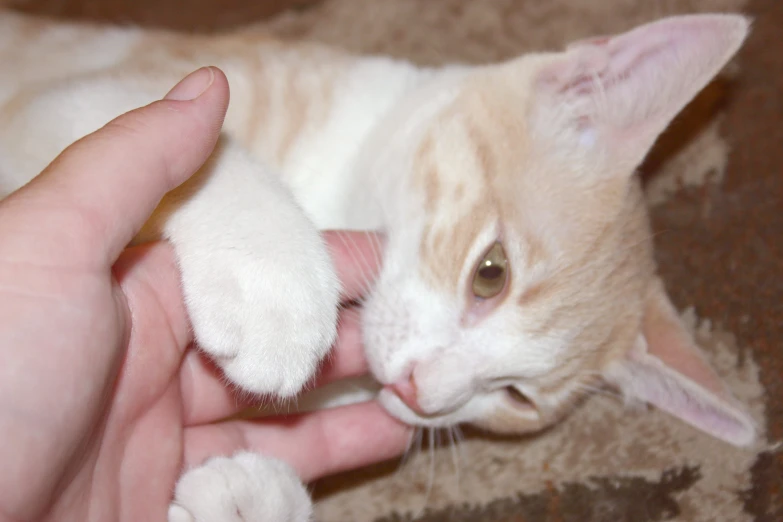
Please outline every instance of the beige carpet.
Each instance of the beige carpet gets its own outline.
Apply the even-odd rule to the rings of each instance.
[[[755,489],[755,478],[759,455],[778,455],[764,440],[750,450],[734,449],[656,411],[624,411],[615,398],[598,394],[558,427],[538,436],[524,439],[494,439],[470,432],[456,447],[443,436],[431,452],[427,433],[420,450],[403,465],[393,462],[323,480],[314,486],[321,522],[402,521],[554,521],[595,522],[680,520],[685,521],[773,521],[782,495]],[[205,15],[189,9],[185,17],[176,17],[176,1],[97,2],[86,0],[30,0],[25,3],[29,11],[200,30],[224,28],[280,10],[284,3],[298,7],[257,23],[261,28],[285,37],[312,39],[360,52],[391,54],[428,65],[453,61],[480,63],[506,58],[526,51],[560,47],[572,39],[617,32],[665,15],[705,11],[743,11],[744,0],[328,0],[320,2],[259,2],[235,0],[221,8],[218,0],[200,0],[196,3]],[[731,96],[733,77],[742,76],[742,60],[738,60],[686,110],[652,153],[643,169],[652,210],[671,206],[670,199],[693,191],[720,192],[729,164],[729,152],[722,125],[727,97]],[[689,311],[687,317],[703,347],[739,399],[749,405],[765,434],[765,394],[751,350],[742,349],[732,334]],[[748,495],[764,499],[753,504]]]

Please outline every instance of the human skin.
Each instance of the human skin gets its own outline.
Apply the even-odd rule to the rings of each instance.
[[[200,70],[179,83],[165,99],[126,114],[68,148],[33,181],[0,203],[0,441],[0,521],[37,520],[164,520],[174,485],[183,468],[201,463],[208,457],[250,449],[288,461],[305,480],[395,456],[407,443],[410,433],[373,402],[285,418],[224,420],[249,404],[250,398],[230,390],[214,367],[191,344],[191,335],[179,285],[179,275],[172,249],[165,241],[126,248],[165,193],[182,183],[206,160],[216,142],[230,97],[224,74],[214,68],[208,82]],[[367,263],[373,239],[361,234],[343,242],[337,232],[326,232],[327,238],[347,299],[356,297],[377,268]],[[355,316],[344,316],[334,351],[317,380],[321,383],[366,372]]]

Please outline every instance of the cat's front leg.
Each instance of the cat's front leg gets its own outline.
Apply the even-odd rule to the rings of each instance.
[[[306,384],[335,339],[339,296],[339,284],[325,243],[313,224],[295,202],[290,192],[269,168],[256,162],[228,137],[223,136],[210,160],[194,178],[164,199],[146,229],[154,234],[161,233],[173,243],[182,275],[183,291],[197,344],[215,359],[230,380],[245,390],[260,394],[294,395]]]
[[[208,460],[205,464],[187,471],[176,484],[174,499],[169,508],[168,522],[309,522],[312,518],[312,503],[305,488],[290,466],[276,459],[243,451],[231,457],[219,457]]]

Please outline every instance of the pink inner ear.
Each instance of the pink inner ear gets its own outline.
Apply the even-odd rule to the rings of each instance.
[[[728,397],[728,393],[720,379],[707,362],[704,357],[698,350],[690,335],[683,327],[673,308],[666,300],[665,296],[656,291],[649,301],[647,307],[643,327],[644,336],[647,342],[648,354],[660,359],[666,366],[688,378],[717,396]]]
[[[568,119],[582,123],[586,117],[601,131],[601,138],[613,144],[614,160],[637,164],[669,122],[720,70],[740,46],[747,32],[748,22],[744,17],[733,15],[694,15],[674,17],[647,24],[617,36],[592,38],[570,46],[568,51],[555,61],[542,69],[538,77],[537,89],[543,93],[542,104],[556,115],[568,111]]]
[[[626,397],[646,401],[694,426],[735,445],[744,446],[752,443],[756,436],[756,427],[752,418],[723,385],[680,320],[674,308],[669,301],[661,282],[657,280],[652,282],[647,299],[641,335],[635,348],[624,358],[614,361],[606,368],[605,375],[608,381],[618,386]]]

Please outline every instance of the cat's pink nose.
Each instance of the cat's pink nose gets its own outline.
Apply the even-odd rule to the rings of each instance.
[[[406,406],[416,413],[423,414],[417,399],[417,390],[413,374],[413,373],[393,384],[385,386],[398,396]]]

